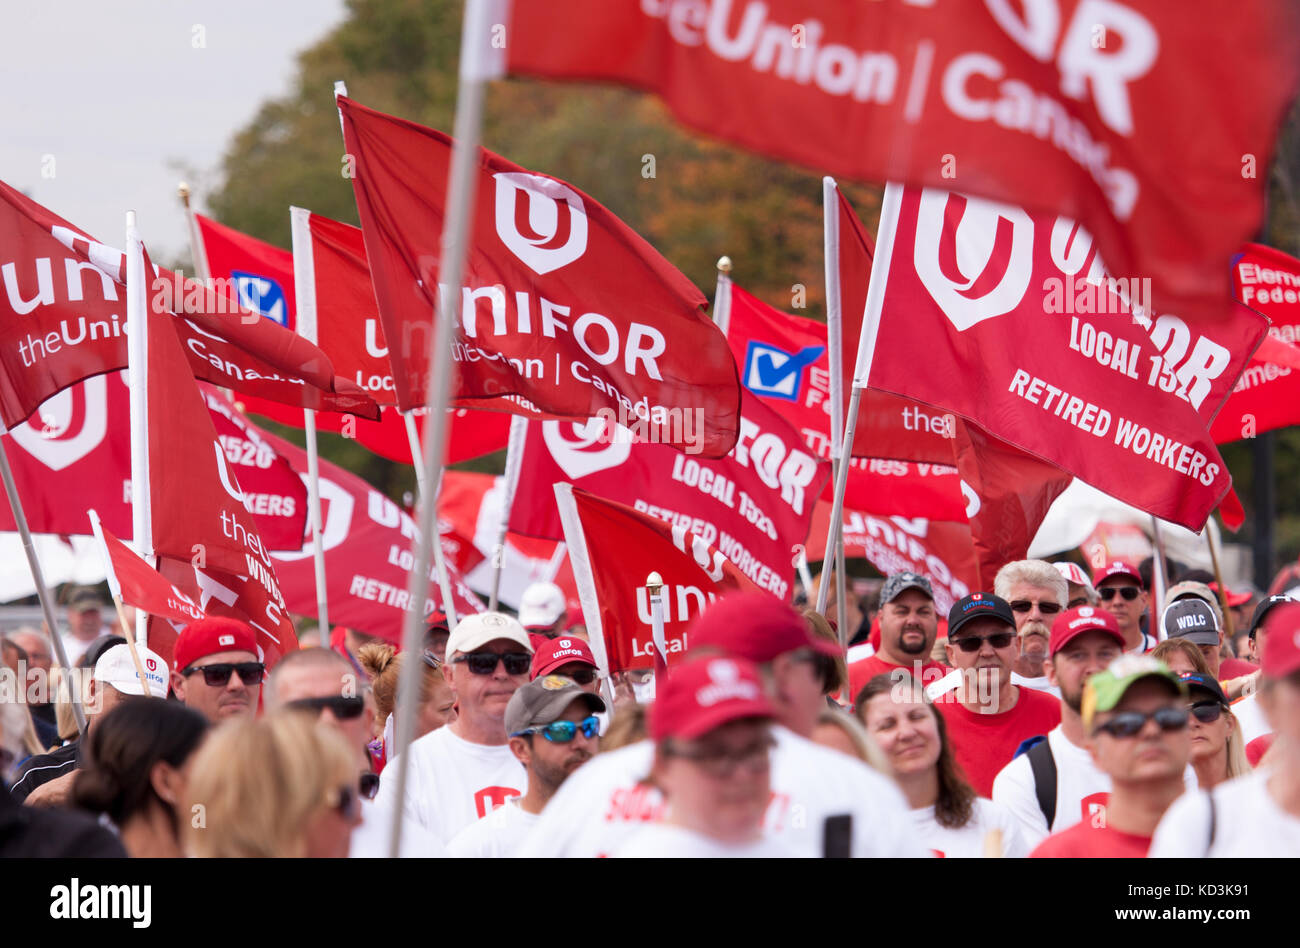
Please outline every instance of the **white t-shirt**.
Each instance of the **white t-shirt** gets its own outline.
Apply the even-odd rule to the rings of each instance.
[[[511,797],[522,796],[527,788],[527,773],[507,745],[481,745],[466,741],[454,734],[451,725],[437,729],[417,739],[410,747],[411,758],[404,803],[407,816],[433,834],[444,845],[463,829],[481,818]],[[395,805],[396,786],[401,754],[388,762],[382,774],[376,802],[390,806]]]
[[[1024,858],[1028,852],[1016,818],[1008,809],[987,799],[977,797],[974,802],[971,820],[963,827],[955,829],[941,826],[935,818],[935,806],[930,806],[911,810],[914,833],[922,846],[941,858],[981,858],[985,856],[985,840],[991,830],[999,830],[1001,834],[1001,858]]]
[[[932,700],[936,700],[943,695],[958,688],[962,679],[962,669],[955,669],[927,686],[925,690],[927,696]],[[1059,698],[1060,694],[1057,687],[1050,685],[1046,676],[1029,678],[1012,671],[1011,680],[1014,685],[1047,692]]]
[[[447,846],[447,854],[454,858],[503,858],[512,856],[539,818],[539,814],[530,814],[521,809],[516,799],[511,799],[457,834]]]
[[[771,775],[772,799],[764,818],[764,833],[779,837],[796,856],[822,855],[824,822],[829,815],[851,814],[853,818],[853,856],[924,856],[924,851],[911,836],[906,804],[893,782],[845,754],[815,744],[782,727],[774,726]],[[595,857],[613,854],[643,825],[659,821],[667,806],[658,790],[639,783],[649,774],[653,757],[653,743],[645,741],[594,757],[564,782],[517,853],[526,857]]]
[[[1267,783],[1271,771],[1260,770],[1222,784],[1214,789],[1214,841],[1210,844],[1210,811],[1208,794],[1201,792],[1184,794],[1168,810],[1157,828],[1149,854],[1150,858],[1180,857],[1300,857],[1300,819],[1281,809],[1268,792]]]
[[[646,825],[634,832],[611,855],[620,858],[791,858],[801,855],[793,851],[777,836],[766,835],[755,842],[742,845],[728,845],[687,829],[663,823]]]
[[[389,856],[393,809],[364,798],[361,802],[361,823],[353,829],[350,844],[349,858],[385,858]],[[426,830],[408,818],[403,819],[401,846],[399,852],[401,858],[439,858],[447,855],[440,841]]]
[[[1231,710],[1241,729],[1241,733],[1244,743],[1248,744],[1259,737],[1271,733],[1271,729],[1258,703],[1257,692],[1246,696],[1231,704]]]

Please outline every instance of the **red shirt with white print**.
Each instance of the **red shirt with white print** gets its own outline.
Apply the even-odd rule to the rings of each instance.
[[[958,691],[950,692],[935,701],[935,705],[944,716],[949,743],[966,777],[979,796],[991,798],[994,781],[998,774],[1011,760],[1022,742],[1029,738],[1047,734],[1060,723],[1060,701],[1050,694],[1021,687],[1015,705],[1008,711],[990,714],[971,711],[956,701]]]

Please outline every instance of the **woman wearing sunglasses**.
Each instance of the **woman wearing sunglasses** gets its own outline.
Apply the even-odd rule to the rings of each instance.
[[[1184,673],[1179,676],[1189,690],[1189,726],[1191,737],[1191,763],[1196,772],[1199,786],[1203,790],[1209,790],[1228,780],[1250,773],[1240,729],[1221,686],[1212,676],[1202,673]]]

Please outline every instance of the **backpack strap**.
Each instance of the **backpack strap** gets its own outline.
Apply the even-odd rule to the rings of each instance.
[[[1049,833],[1054,823],[1056,812],[1057,784],[1057,767],[1048,741],[1044,739],[1030,747],[1026,753],[1034,779],[1036,796],[1040,808],[1046,819]]]

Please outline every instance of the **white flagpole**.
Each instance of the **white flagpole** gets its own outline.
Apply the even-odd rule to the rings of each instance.
[[[862,328],[855,365],[854,379],[842,445],[852,446],[862,392],[867,385],[876,342],[901,202],[902,185],[889,182],[884,192],[875,254],[873,258]],[[849,465],[842,464],[836,473],[833,505],[825,550],[830,557],[841,537],[844,496]],[[818,592],[817,612],[824,612],[829,590],[826,582],[821,582]]]
[[[451,594],[451,586],[441,545],[437,518],[434,523],[439,541],[433,544],[432,552],[435,570],[443,603],[444,610],[450,629],[459,621]],[[402,412],[413,460],[423,457],[417,429],[411,412]],[[416,460],[415,469],[417,481],[417,490],[421,505],[427,495],[426,491],[427,483],[422,465]],[[431,498],[435,508],[440,498],[443,472],[439,471],[438,482]]]
[[[505,495],[502,503],[496,540],[493,550],[493,576],[489,604],[489,611],[497,610],[499,599],[499,587],[503,568],[505,541],[513,502],[520,474],[524,441],[526,437],[528,421],[526,417],[516,415],[512,417],[508,443],[503,485]]]
[[[54,613],[50,596],[34,546],[24,509],[15,484],[6,453],[0,446],[0,474],[16,525],[20,534],[42,611],[59,664],[64,672],[72,699],[72,708],[78,729],[84,735],[87,729],[87,723],[81,701],[80,687],[73,674]]]
[[[463,283],[476,188],[484,83],[490,70],[488,42],[492,29],[491,6],[482,0],[466,0],[462,37],[452,159],[447,189],[447,214],[444,222],[437,284],[450,290],[436,293],[440,312],[435,315],[436,330],[432,335],[431,367],[425,404],[431,409],[430,430],[423,456],[426,482],[434,480],[445,455],[447,435],[447,410],[455,378],[455,366],[451,358],[451,344],[455,330],[455,310]],[[441,551],[436,532],[436,499],[424,493],[419,504],[420,527],[415,545],[415,566],[410,578],[409,604],[403,636],[404,652],[415,657],[421,645],[431,551]],[[407,661],[399,678],[397,734],[399,745],[408,748],[414,737],[422,662]],[[401,753],[397,761],[396,801],[390,839],[390,857],[399,857],[410,753]],[[451,602],[445,602],[451,624]]]
[[[1154,515],[1150,515],[1153,533],[1154,547],[1152,578],[1154,601],[1151,615],[1150,632],[1155,641],[1162,641],[1167,637],[1161,619],[1165,605],[1166,585],[1166,571],[1164,547],[1158,519]]]
[[[190,203],[190,190],[188,184],[181,181],[178,185],[178,193],[183,205],[186,218],[193,262],[196,277],[207,287],[210,276],[210,271],[206,253],[206,248],[195,216]]]
[[[318,344],[318,330],[313,250],[309,220],[310,211],[291,206],[291,229],[296,306],[295,315],[296,330],[300,336],[314,344]],[[322,536],[323,522],[319,483],[319,464],[315,410],[304,408],[304,423],[308,464],[309,518],[313,541],[313,555],[320,639],[322,647],[329,648],[330,638],[327,592],[327,578]]]
[[[590,645],[601,675],[608,707],[612,709],[614,705],[614,695],[609,666],[606,642],[599,606],[599,602],[582,524],[573,498],[572,485],[558,482],[553,487],[578,594]]]
[[[730,313],[731,303],[731,280],[732,262],[728,255],[720,257],[716,264],[718,275],[713,310],[713,320],[726,336],[729,332]]]
[[[826,176],[823,180],[824,262],[827,315],[829,379],[831,407],[831,438],[830,449],[833,480],[837,479],[839,467],[846,464],[843,437],[844,424],[842,392],[842,332],[841,283],[839,263],[839,206],[837,186],[833,178]],[[841,649],[847,652],[848,632],[846,625],[846,590],[845,557],[841,529],[831,557],[829,548],[823,562],[822,587],[827,585],[827,570],[832,568],[837,587],[837,626]]]
[[[137,229],[135,211],[127,211],[126,235],[128,362],[133,533],[133,545],[137,554],[149,562],[154,554],[151,531],[150,488],[148,454],[148,409],[147,402],[148,332],[147,317],[148,276],[145,272],[143,250]],[[147,616],[143,610],[136,609],[136,640],[147,647]]]
[[[656,571],[649,574],[645,584],[651,608],[652,624],[652,636],[655,647],[655,660],[656,690],[662,688],[667,675],[667,656],[664,609],[662,594],[663,581],[661,575]]]

